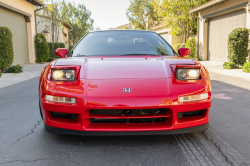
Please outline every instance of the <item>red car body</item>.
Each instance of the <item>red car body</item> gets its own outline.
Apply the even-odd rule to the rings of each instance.
[[[53,61],[42,70],[39,82],[39,101],[41,114],[45,124],[45,129],[49,132],[59,134],[94,135],[119,135],[123,134],[128,135],[157,135],[185,133],[203,131],[208,128],[209,116],[209,110],[212,101],[210,77],[207,70],[199,62],[189,58],[184,57],[190,49],[179,49],[180,56],[152,56],[148,55],[132,56],[96,56],[63,58]],[[175,69],[179,66],[197,67],[200,68],[200,79],[181,81],[176,79]],[[77,81],[53,81],[51,77],[52,73],[52,69],[70,69],[72,68],[76,69]],[[76,98],[76,104],[69,104],[52,102],[45,99],[45,95],[60,96]],[[196,95],[196,94],[208,93],[208,99],[182,103],[177,99],[181,96]],[[75,115],[75,119],[70,116],[63,117],[52,116],[52,112],[61,113],[68,115]],[[57,55],[65,55],[65,48],[56,52]],[[200,111],[200,114],[195,115],[184,113]],[[129,93],[126,92],[125,88],[129,89]],[[136,110],[136,113],[128,113]],[[122,113],[112,113],[120,111]],[[127,113],[123,113],[124,109]],[[110,113],[102,113],[106,111]]]

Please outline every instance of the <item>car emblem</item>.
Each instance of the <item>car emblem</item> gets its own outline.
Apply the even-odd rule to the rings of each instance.
[[[131,93],[132,92],[132,88],[123,88],[123,92],[126,93]]]

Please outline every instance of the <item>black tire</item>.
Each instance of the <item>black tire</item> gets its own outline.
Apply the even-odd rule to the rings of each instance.
[[[39,107],[41,119],[43,120],[43,118],[41,110],[40,101],[39,103]]]

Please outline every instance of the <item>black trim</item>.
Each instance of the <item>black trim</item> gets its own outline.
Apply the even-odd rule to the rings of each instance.
[[[86,131],[72,130],[59,128],[51,127],[45,124],[45,130],[50,133],[57,134],[70,135],[74,135],[93,136],[117,136],[128,135],[126,136],[135,135],[172,135],[176,134],[193,133],[207,130],[209,126],[209,123],[206,123],[208,124],[193,127],[180,129],[174,130],[155,131],[143,131],[125,132],[94,132]]]

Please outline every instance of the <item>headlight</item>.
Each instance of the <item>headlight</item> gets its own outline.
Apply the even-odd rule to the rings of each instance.
[[[72,69],[68,70],[70,69],[64,69],[66,70],[62,69],[63,70],[59,69],[52,69],[52,80],[55,81],[76,81],[76,70]]]
[[[184,102],[188,102],[202,100],[207,99],[209,97],[208,93],[204,93],[202,94],[187,96],[185,96],[179,97],[179,102],[183,103]]]
[[[192,69],[187,69],[179,68],[178,70],[177,68],[176,77],[178,80],[195,80],[199,79],[200,75],[200,69],[194,69],[196,68]]]

